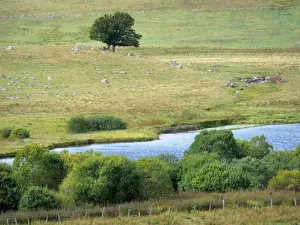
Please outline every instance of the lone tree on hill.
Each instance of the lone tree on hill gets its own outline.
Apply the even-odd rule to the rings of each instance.
[[[130,46],[139,47],[139,39],[143,36],[139,34],[136,34],[134,29],[131,28],[134,24],[134,20],[128,13],[122,12],[117,12],[110,15],[106,14],[95,20],[95,21],[90,31],[90,39],[100,41],[106,43],[109,50],[112,45],[112,51],[115,52],[115,46]]]

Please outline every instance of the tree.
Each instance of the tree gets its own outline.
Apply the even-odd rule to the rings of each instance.
[[[9,210],[16,209],[19,201],[19,194],[16,180],[14,179],[12,175],[13,171],[11,166],[7,164],[3,163],[0,163],[0,209],[5,211]]]
[[[269,182],[269,186],[270,188],[279,189],[285,189],[292,190],[296,192],[299,192],[300,190],[300,172],[299,170],[295,170],[291,171],[284,170],[278,172],[277,176],[273,177]]]
[[[228,130],[213,130],[209,131],[205,130],[201,132],[196,136],[194,141],[187,152],[185,153],[188,154],[201,153],[205,152],[212,153],[218,153],[222,158],[230,161],[234,158],[238,158],[240,157],[237,144],[233,135],[232,131]]]
[[[170,196],[173,192],[172,184],[169,172],[171,168],[169,164],[163,161],[158,158],[142,158],[136,161],[137,166],[141,179],[140,194],[142,199],[153,199]]]
[[[35,210],[41,210],[39,209],[46,210],[54,209],[59,208],[60,204],[55,195],[54,192],[53,192],[49,190],[45,187],[43,188],[35,186],[32,186],[24,193],[21,199],[19,207],[20,210],[32,211]]]
[[[25,148],[18,152],[13,162],[14,176],[20,188],[21,193],[27,190],[30,186],[34,186],[47,187],[51,189],[58,189],[61,182],[64,178],[66,174],[66,168],[63,160],[59,154],[55,152],[51,152],[46,148],[36,145],[32,145],[30,146],[26,146]]]
[[[99,156],[95,155],[87,159],[81,164],[74,168],[68,176],[63,182],[60,188],[62,194],[71,196],[76,203],[90,203],[94,205],[131,201],[137,198],[138,194],[138,189],[140,184],[138,175],[135,164],[130,160],[123,156],[118,156],[114,155],[108,156]]]
[[[90,39],[103,42],[107,44],[109,50],[112,45],[112,51],[115,52],[115,46],[130,46],[139,47],[139,39],[143,36],[139,34],[136,34],[134,29],[131,28],[134,24],[134,20],[128,13],[122,12],[117,12],[111,15],[106,14],[95,20],[95,21],[91,28],[90,33]]]

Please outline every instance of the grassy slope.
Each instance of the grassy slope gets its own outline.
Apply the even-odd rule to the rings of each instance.
[[[251,224],[262,225],[287,225],[298,224],[300,219],[299,215],[300,213],[299,208],[283,207],[275,207],[277,208],[249,209],[235,209],[219,210],[212,212],[202,212],[180,213],[175,213],[155,216],[138,218],[139,217],[131,218],[122,217],[115,219],[98,218],[70,220],[65,221],[61,224],[69,224],[71,223],[79,225],[116,225],[128,224],[133,225],[144,225],[148,224],[165,225],[208,225],[224,224],[236,225],[245,224],[253,225]],[[44,224],[44,221],[32,223],[35,225]],[[51,224],[59,224],[57,223],[48,223]]]
[[[24,126],[32,131],[32,139],[23,141],[0,141],[1,152],[11,151],[29,143],[40,143],[47,144],[91,138],[102,141],[156,138],[157,134],[149,128],[154,125],[163,125],[186,122],[192,123],[196,121],[226,117],[247,116],[247,122],[293,122],[300,121],[299,106],[300,93],[299,89],[300,53],[299,37],[300,33],[299,19],[300,10],[293,8],[283,10],[261,9],[259,7],[297,6],[300,2],[276,0],[262,1],[253,0],[245,1],[176,1],[153,1],[148,4],[142,4],[139,0],[119,2],[91,1],[82,5],[82,1],[2,1],[0,16],[14,16],[0,19],[0,73],[13,78],[9,79],[0,77],[0,86],[9,90],[0,92],[0,127],[13,126]],[[89,28],[99,13],[120,9],[121,4],[124,10],[131,11],[136,21],[136,30],[143,35],[140,49],[120,48],[117,54],[103,53],[90,48],[101,44],[89,40],[87,35]],[[115,114],[129,122],[130,127],[128,131],[72,135],[66,132],[66,123],[69,117],[78,114]],[[239,76],[250,77],[277,73],[284,79],[280,85],[271,84],[255,85],[236,95],[234,89],[224,88],[220,84],[227,83],[232,77]],[[171,59],[175,59],[185,67],[181,70],[171,68],[168,62]],[[72,56],[68,51],[77,43],[84,43],[80,47],[82,52]],[[13,44],[19,48],[15,51],[7,51],[3,48]],[[132,50],[139,57],[133,58],[125,55]],[[106,86],[99,82],[104,78],[109,79],[110,84]],[[216,70],[206,72],[215,64],[222,65]],[[47,76],[53,76],[52,82],[47,80]],[[125,70],[125,75],[114,74]],[[18,76],[16,84],[11,81]],[[18,96],[18,101],[9,99]],[[231,10],[227,8],[238,8],[241,10]],[[22,90],[14,90],[19,85]],[[207,9],[216,9],[216,11],[207,11]],[[47,15],[58,15],[54,18]],[[206,108],[214,108],[210,112]],[[28,86],[33,81],[33,87]],[[51,84],[49,89],[45,84]],[[32,80],[33,75],[37,80]]]

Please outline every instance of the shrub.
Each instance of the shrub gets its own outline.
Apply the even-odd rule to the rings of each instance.
[[[284,170],[278,172],[277,176],[273,177],[269,182],[269,186],[270,188],[279,189],[283,189],[292,190],[296,192],[299,192],[300,190],[300,172],[299,170],[295,170],[291,171]]]
[[[59,207],[60,205],[54,193],[46,188],[36,187],[38,186],[32,186],[25,192],[21,199],[19,207],[20,210],[30,211],[37,210],[46,210],[55,209]]]
[[[0,209],[4,211],[16,209],[19,201],[19,195],[16,181],[13,177],[12,175],[13,171],[11,166],[7,164],[3,163],[0,163]]]
[[[82,116],[75,116],[70,119],[68,123],[68,130],[73,133],[84,133],[88,131],[89,131],[89,124],[87,120]]]
[[[240,157],[238,149],[238,147],[234,138],[232,131],[228,130],[212,130],[210,131],[204,130],[197,135],[194,140],[186,154],[192,154],[196,153],[196,154],[200,153],[201,154],[204,152],[213,153],[213,152],[218,154],[223,158],[229,160]]]
[[[68,128],[70,132],[75,133],[84,133],[90,131],[98,131],[111,130],[126,129],[126,123],[122,120],[121,119],[114,116],[96,116],[84,118],[83,116],[78,116],[71,118],[68,124]]]
[[[9,137],[11,138],[15,138],[20,139],[29,138],[30,136],[30,132],[27,130],[23,128],[15,128],[17,129],[13,129],[12,132],[11,132]]]
[[[10,135],[13,129],[11,128],[4,128],[0,130],[0,138],[9,138]]]

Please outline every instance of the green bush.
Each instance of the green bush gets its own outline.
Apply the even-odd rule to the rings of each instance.
[[[71,118],[68,124],[68,128],[70,132],[75,133],[84,133],[90,131],[98,131],[111,130],[126,129],[126,123],[122,120],[114,116],[96,116],[84,118],[83,116],[77,116],[72,118]]]
[[[3,212],[4,211],[16,209],[19,201],[19,194],[18,190],[17,183],[13,176],[13,171],[11,166],[9,165],[4,163],[0,163],[0,208]]]
[[[19,207],[20,210],[28,211],[39,210],[47,210],[59,208],[60,206],[59,202],[56,197],[54,193],[46,188],[36,187],[38,186],[32,186],[25,192],[21,199]]]
[[[274,189],[285,190],[292,190],[296,192],[299,192],[300,190],[300,171],[298,170],[289,171],[287,170],[282,170],[284,171],[279,171],[278,174],[269,181],[269,187]]]
[[[213,130],[209,131],[206,130],[202,131],[196,136],[194,141],[191,145],[188,151],[184,152],[187,154],[203,154],[204,152],[211,153],[215,153],[219,154],[222,158],[230,161],[234,158],[240,158],[238,146],[237,145],[234,137],[232,131],[228,130]]]
[[[87,120],[82,116],[75,116],[70,119],[68,123],[68,130],[73,133],[84,133],[89,131],[89,124]]]
[[[11,132],[9,137],[11,138],[15,138],[20,139],[29,138],[30,136],[30,132],[27,130],[23,128],[16,128],[11,131],[13,132]]]
[[[0,138],[9,138],[10,135],[13,129],[11,128],[4,128],[0,130]]]

